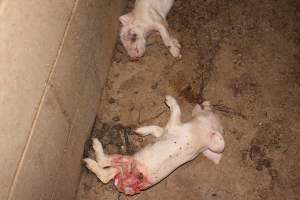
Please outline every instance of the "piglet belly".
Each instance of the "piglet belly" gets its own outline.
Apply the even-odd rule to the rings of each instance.
[[[163,141],[155,144],[151,146],[145,148],[141,151],[135,155],[135,159],[147,167],[148,178],[153,185],[165,178],[177,168],[181,165],[188,161],[192,159],[189,153],[185,148],[186,147],[179,142],[169,141]]]
[[[152,184],[155,184],[159,182],[165,178],[174,171],[180,166],[185,163],[191,160],[192,158],[184,156],[176,155],[178,156],[177,158],[174,154],[171,158],[167,157],[163,163],[162,161],[160,165],[157,165],[153,166],[150,168],[149,166],[148,169],[149,179],[151,180]]]
[[[119,191],[124,193],[128,195],[133,195],[139,193],[157,183],[166,177],[182,164],[192,159],[189,152],[188,147],[184,145],[187,142],[184,140],[180,140],[176,139],[166,140],[162,140],[152,145],[147,146],[133,156],[126,156],[116,155],[112,160],[111,165],[118,169],[118,173],[115,177],[115,185]]]

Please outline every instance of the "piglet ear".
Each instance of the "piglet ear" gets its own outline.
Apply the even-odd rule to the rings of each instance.
[[[208,146],[209,150],[210,150],[216,153],[222,153],[225,147],[225,142],[223,137],[221,133],[217,131],[213,131],[215,132],[211,132],[210,138],[210,142]]]
[[[132,13],[128,13],[128,14],[123,15],[119,17],[119,21],[123,24],[121,25],[126,25],[130,23],[134,20],[134,15]]]

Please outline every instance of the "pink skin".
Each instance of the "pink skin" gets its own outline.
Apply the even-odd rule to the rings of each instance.
[[[117,188],[119,192],[122,192],[127,195],[132,195],[140,193],[142,190],[146,189],[152,185],[150,181],[149,181],[147,177],[143,166],[131,157],[130,156],[114,155],[113,154],[111,161],[111,166],[116,168],[119,170],[118,171],[114,179],[114,183]]]

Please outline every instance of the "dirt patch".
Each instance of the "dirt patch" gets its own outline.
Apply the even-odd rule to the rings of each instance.
[[[95,126],[92,132],[91,137],[85,144],[84,157],[94,157],[94,153],[92,147],[92,138],[97,138],[103,146],[105,154],[116,154],[131,155],[138,151],[141,147],[145,146],[146,142],[145,138],[135,134],[134,130],[136,129],[136,125],[125,126],[119,123],[103,123],[97,120],[96,122],[97,126]]]
[[[106,151],[126,153],[121,145],[127,145],[122,138],[127,127],[156,124],[162,126],[167,122],[169,112],[164,103],[165,94],[169,94],[175,96],[182,108],[184,121],[189,119],[191,110],[195,104],[210,100],[221,118],[225,129],[225,139],[227,144],[223,159],[219,165],[215,165],[202,156],[179,168],[166,179],[154,187],[134,197],[119,195],[111,184],[105,185],[99,183],[94,175],[84,172],[78,195],[79,200],[92,199],[170,199],[179,200],[186,199],[197,200],[201,199],[216,200],[238,199],[257,200],[270,199],[275,200],[287,199],[300,200],[300,159],[299,155],[300,143],[300,70],[300,28],[300,3],[292,0],[275,1],[217,0],[176,0],[167,20],[173,33],[181,42],[183,56],[181,60],[174,59],[163,44],[159,36],[154,35],[149,38],[146,55],[137,62],[130,62],[122,46],[117,44],[111,69],[99,112],[99,123],[95,125],[99,139],[107,142]],[[138,138],[130,131],[128,138],[130,148],[136,150],[152,139],[146,138]],[[119,132],[116,139],[112,140],[115,132]],[[108,129],[103,129],[103,124],[108,124]],[[109,150],[109,145],[114,145],[113,150]]]

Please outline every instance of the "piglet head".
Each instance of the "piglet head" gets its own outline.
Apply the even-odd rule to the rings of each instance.
[[[132,60],[136,60],[143,56],[145,52],[146,47],[145,30],[142,26],[143,25],[137,21],[133,13],[128,13],[128,14],[121,16],[119,19],[122,24],[122,27],[120,33],[120,38],[122,43],[131,59]]]

